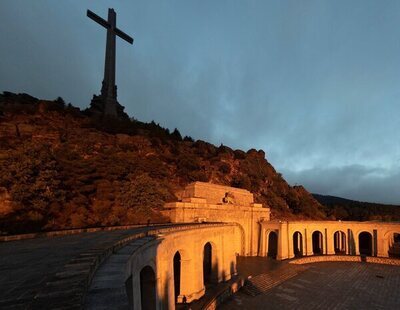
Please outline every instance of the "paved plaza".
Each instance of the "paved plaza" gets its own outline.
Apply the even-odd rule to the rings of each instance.
[[[224,310],[249,309],[320,309],[400,309],[400,267],[365,263],[333,262],[325,262],[305,265],[307,270],[271,289],[254,297],[248,295],[241,291],[219,308]]]

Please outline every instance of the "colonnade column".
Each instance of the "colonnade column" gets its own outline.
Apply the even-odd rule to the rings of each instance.
[[[334,232],[333,237],[333,244],[334,250],[336,253],[336,249],[341,250],[341,243],[342,245],[341,238],[342,236],[340,232]]]
[[[278,248],[277,259],[279,260],[288,259],[286,258],[291,258],[295,255],[289,253],[288,244],[290,241],[288,237],[288,231],[287,222],[283,222],[279,224],[278,239]]]
[[[294,258],[295,256],[293,242],[293,234],[289,232],[289,227],[287,230],[288,247],[288,257],[290,258]]]
[[[389,257],[389,252],[388,254],[390,243],[390,238],[386,237],[388,238],[380,237],[382,238],[378,238],[378,242],[377,255],[380,257]]]
[[[359,256],[360,255],[359,242],[359,236],[354,236],[353,234],[354,240],[354,244],[355,250],[354,248],[355,255]]]
[[[259,243],[258,256],[267,256],[265,243],[266,235],[266,229],[263,228],[261,224],[260,234],[259,241]]]
[[[306,248],[305,252],[307,256],[309,256],[313,255],[312,234],[311,236],[309,229],[305,229],[305,236],[304,240],[305,242]]]
[[[349,242],[348,234],[349,233],[345,234],[344,238],[346,238],[342,241],[344,241],[345,253],[347,255],[351,254],[350,253]]]
[[[356,245],[356,239],[352,230],[350,229],[347,230],[348,234],[348,245],[347,243],[348,253],[350,255],[356,255],[357,248]]]
[[[333,233],[327,229],[325,229],[325,233],[326,247],[326,254],[331,255],[335,254],[334,243],[334,239],[336,236],[331,234]],[[331,237],[334,236],[334,238]]]

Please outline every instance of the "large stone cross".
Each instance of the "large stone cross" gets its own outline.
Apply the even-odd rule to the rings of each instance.
[[[102,83],[101,96],[93,99],[92,104],[93,107],[93,101],[97,101],[102,105],[101,109],[103,114],[114,116],[118,116],[119,105],[117,101],[117,88],[115,84],[115,74],[116,52],[116,36],[118,36],[132,45],[134,39],[116,27],[116,13],[113,8],[109,8],[108,13],[108,20],[105,20],[91,11],[87,9],[87,16],[99,24],[107,29],[107,35],[105,59],[104,74],[104,78]]]

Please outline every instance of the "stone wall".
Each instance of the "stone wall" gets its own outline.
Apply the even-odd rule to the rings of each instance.
[[[211,222],[217,222],[236,223],[240,225],[245,240],[240,254],[243,255],[253,256],[258,255],[259,242],[261,226],[262,222],[270,220],[270,209],[264,207],[260,204],[254,203],[253,195],[246,190],[200,182],[196,182],[187,186],[183,193],[181,202],[168,203],[164,205],[163,215],[169,217],[172,223]],[[232,193],[233,203],[223,203],[222,201],[226,193]]]
[[[201,198],[206,199],[207,203],[212,204],[223,204],[223,199],[228,192],[231,197],[233,204],[240,206],[249,206],[254,203],[254,199],[253,194],[246,190],[237,188],[209,183],[201,182],[195,182],[188,185],[185,189],[182,194],[182,201],[186,198]]]
[[[188,303],[202,297],[205,292],[203,277],[203,265],[204,247],[209,242],[212,247],[212,274],[215,282],[229,281],[237,272],[236,267],[236,257],[240,248],[241,233],[237,224],[211,224],[203,226],[199,225],[194,228],[184,229],[180,231],[175,230],[157,235],[157,239],[149,243],[131,256],[127,265],[125,279],[132,281],[133,295],[133,309],[141,309],[141,301],[140,292],[141,282],[140,278],[141,270],[147,266],[152,268],[156,276],[156,299],[157,309],[175,309],[174,289],[175,285],[174,272],[174,257],[179,251],[180,259],[180,286],[178,302],[182,302],[184,297]]]
[[[313,256],[300,258],[289,261],[290,264],[304,264],[322,262],[338,262],[336,261],[345,262],[363,262],[379,264],[391,265],[400,266],[400,260],[391,258],[373,257],[350,256],[340,255],[328,255],[326,256],[322,255],[320,256]]]

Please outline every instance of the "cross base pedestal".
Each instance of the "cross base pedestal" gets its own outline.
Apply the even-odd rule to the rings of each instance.
[[[91,115],[98,116],[103,116],[105,115],[117,118],[125,119],[129,119],[129,117],[124,111],[124,107],[118,103],[118,101],[112,98],[107,98],[101,95],[94,95],[91,102],[90,107],[88,110]]]

